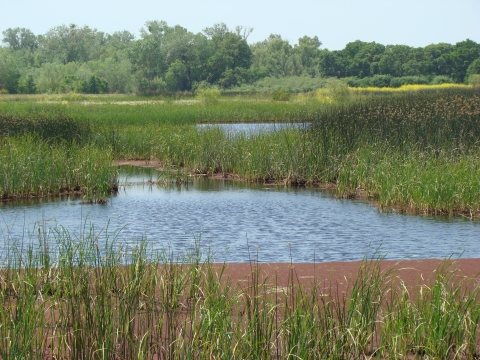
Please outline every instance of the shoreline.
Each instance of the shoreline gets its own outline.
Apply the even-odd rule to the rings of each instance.
[[[405,208],[393,205],[386,209],[381,206],[377,199],[368,195],[365,189],[356,189],[355,192],[336,197],[342,199],[361,200],[375,207],[380,211],[412,215],[427,216],[445,216],[447,217],[458,216],[473,220],[480,217],[480,208],[474,211],[470,210],[454,210],[451,212],[444,211],[440,209],[418,211],[414,208]],[[335,191],[338,185],[330,183],[315,182],[311,183],[295,182],[288,178],[283,180],[279,180],[263,181],[264,186],[287,186],[307,187],[311,186],[322,190]],[[123,159],[115,161],[117,166],[130,166],[142,168],[151,168],[160,171],[169,171],[161,162],[156,159],[145,160],[133,159]],[[226,180],[250,183],[261,183],[260,181],[248,180],[230,173],[201,174],[188,171],[188,176],[199,177],[205,177],[216,180]]]
[[[258,265],[258,274],[261,281],[273,282],[282,287],[291,284],[293,274],[293,285],[310,286],[314,284],[329,287],[333,285],[339,286],[344,290],[354,282],[362,264],[369,264],[370,260],[366,261],[356,261],[313,263],[227,263],[223,264],[219,263],[211,264],[218,270],[225,266],[223,276],[232,281],[241,283],[250,281],[252,276]],[[393,269],[391,278],[400,280],[408,287],[414,287],[431,284],[435,280],[435,276],[442,268],[447,273],[454,274],[458,280],[471,280],[473,286],[480,286],[480,258],[466,258],[464,259],[432,259],[410,260],[371,260],[373,266],[378,263],[383,274]]]

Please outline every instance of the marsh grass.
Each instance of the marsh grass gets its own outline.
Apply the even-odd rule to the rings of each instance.
[[[38,109],[29,106],[18,113],[14,112],[10,113],[0,113],[0,137],[12,136],[33,135],[52,142],[75,142],[80,143],[88,141],[92,132],[91,126],[88,121],[81,121],[61,111],[53,111],[44,108]]]
[[[362,358],[401,359],[411,356],[422,358],[474,359],[478,354],[480,302],[478,285],[456,274],[454,262],[447,260],[438,268],[434,280],[409,288],[398,278],[394,269],[380,268],[381,257],[363,260],[357,274],[345,291],[339,289],[338,284],[319,284],[315,278],[310,285],[299,285],[294,264],[290,264],[288,284],[284,287],[279,287],[277,278],[262,277],[258,251],[251,264],[251,272],[247,282],[234,282],[224,275],[227,264],[213,264],[210,255],[200,253],[200,239],[195,239],[191,249],[179,256],[167,250],[158,252],[151,251],[146,240],[137,241],[136,246],[125,248],[118,239],[119,233],[103,229],[96,231],[92,226],[78,236],[60,227],[55,231],[45,232],[39,227],[37,243],[11,244],[8,257],[0,271],[0,359],[24,358],[101,359],[109,358],[164,359],[258,358],[267,359],[358,359]]]
[[[102,202],[116,186],[117,180],[117,170],[111,166],[113,160],[111,151],[102,150],[88,145],[84,146],[65,144],[50,145],[42,140],[32,136],[25,137],[9,137],[2,139],[2,145],[0,149],[0,198],[6,200],[18,198],[39,197],[57,195],[72,192],[79,192],[88,200]]]

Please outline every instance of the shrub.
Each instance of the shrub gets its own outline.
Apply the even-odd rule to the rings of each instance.
[[[289,101],[291,96],[290,92],[289,92],[285,90],[278,90],[273,93],[273,97],[272,97],[274,101]]]
[[[421,76],[406,76],[402,77],[396,77],[391,79],[390,83],[390,87],[395,88],[396,88],[400,87],[404,85],[425,84],[429,84],[429,81],[427,77]]]
[[[437,85],[445,83],[455,83],[450,77],[443,75],[434,77],[431,83],[433,85]]]
[[[479,87],[480,85],[480,74],[471,74],[469,78],[469,84],[473,86],[474,87]]]
[[[326,82],[326,87],[328,96],[332,99],[337,102],[341,102],[347,100],[350,96],[350,92],[347,84],[344,82],[336,78],[329,78]]]
[[[219,101],[221,96],[220,91],[216,88],[202,88],[198,90],[197,89],[197,94],[196,96],[199,101],[203,104],[209,106],[218,104]]]

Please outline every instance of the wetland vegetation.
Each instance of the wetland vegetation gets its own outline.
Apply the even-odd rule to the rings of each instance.
[[[8,262],[0,270],[0,359],[29,359],[60,358],[66,359],[145,358],[171,359],[252,358],[272,359],[311,358],[334,359],[403,359],[407,358],[476,359],[478,355],[478,325],[480,317],[479,288],[470,280],[456,274],[454,265],[447,261],[439,266],[432,281],[412,287],[406,285],[392,268],[380,269],[380,258],[363,261],[356,276],[344,286],[313,277],[310,284],[300,284],[293,263],[289,268],[288,281],[284,283],[275,275],[269,278],[262,275],[259,262],[252,259],[248,276],[234,281],[225,275],[226,265],[214,264],[194,246],[184,257],[178,258],[167,252],[152,253],[144,241],[132,248],[125,248],[112,233],[102,237],[91,228],[79,238],[74,238],[65,230],[49,235],[55,238],[49,240],[41,230],[38,235],[41,252],[12,245]],[[54,244],[58,250],[54,258],[47,248]]]
[[[118,159],[157,160],[172,171],[240,178],[249,181],[288,183],[294,185],[314,184],[336,188],[339,197],[366,197],[377,202],[382,209],[441,214],[459,213],[474,217],[479,211],[480,194],[478,145],[480,112],[479,90],[472,87],[431,89],[427,88],[386,95],[358,95],[348,88],[341,90],[336,89],[299,95],[287,102],[250,97],[222,97],[212,106],[194,98],[187,102],[173,100],[145,103],[128,103],[121,105],[112,100],[112,96],[68,100],[64,97],[49,99],[20,97],[14,101],[4,94],[0,102],[0,132],[4,141],[0,151],[2,174],[0,181],[0,195],[5,200],[21,197],[40,196],[80,190],[90,201],[105,201],[108,193],[116,188],[116,168],[112,165]],[[276,131],[234,135],[214,126],[195,126],[206,122],[213,124],[221,122],[300,122],[306,126],[281,127]]]

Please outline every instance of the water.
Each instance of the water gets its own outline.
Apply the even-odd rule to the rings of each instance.
[[[126,181],[135,185],[121,186],[118,194],[111,197],[105,205],[85,204],[79,198],[67,197],[60,200],[42,200],[0,205],[0,254],[5,254],[13,242],[20,242],[38,247],[37,230],[50,235],[58,225],[65,227],[74,239],[91,226],[100,234],[107,225],[111,235],[118,230],[117,243],[130,248],[145,238],[152,249],[167,249],[177,255],[190,248],[195,241],[199,242],[203,252],[211,251],[214,261],[243,262],[256,259],[262,262],[310,262],[359,260],[377,251],[388,259],[409,259],[457,257],[474,258],[480,257],[480,223],[459,217],[455,218],[416,216],[379,212],[376,208],[362,201],[334,199],[330,193],[311,188],[278,187],[198,178],[181,185],[166,183],[160,186],[147,184],[147,180],[156,180],[157,174],[152,171],[137,175],[130,175]]]
[[[309,125],[306,123],[236,123],[220,124],[198,124],[197,127],[198,129],[207,128],[219,128],[223,130],[228,134],[234,135],[237,134],[244,134],[248,135],[261,133],[264,132],[269,132],[292,128],[304,129]]]

